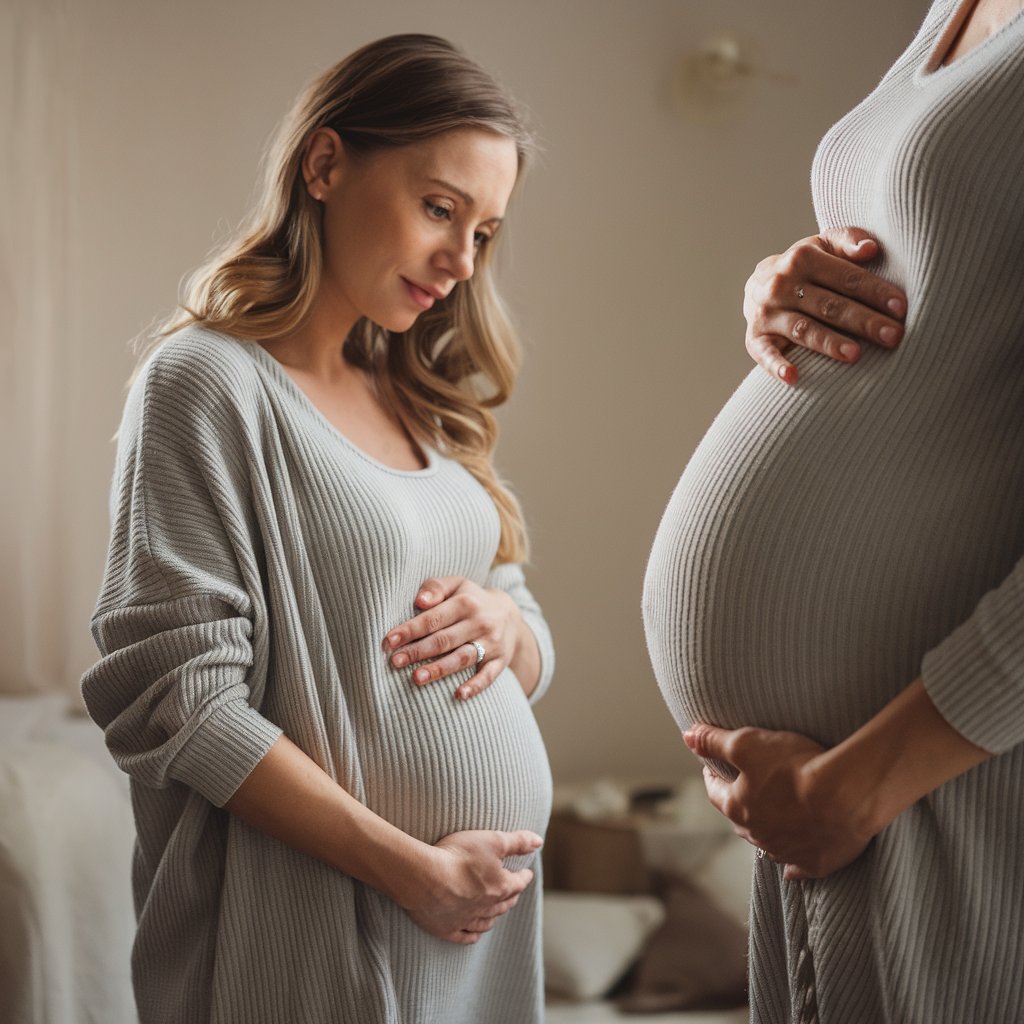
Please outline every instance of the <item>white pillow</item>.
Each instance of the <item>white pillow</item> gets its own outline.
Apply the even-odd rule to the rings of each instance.
[[[739,923],[745,927],[748,923],[753,871],[754,847],[734,835],[721,845],[719,850],[692,876],[692,880]]]
[[[570,999],[582,1000],[598,998],[610,990],[637,958],[647,938],[664,919],[665,911],[660,901],[650,896],[619,896],[547,891],[544,897],[544,961],[547,990]]]

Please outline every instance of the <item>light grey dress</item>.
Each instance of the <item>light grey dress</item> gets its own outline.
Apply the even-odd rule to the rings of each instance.
[[[794,349],[801,382],[791,389],[754,369],[717,417],[677,485],[654,543],[645,585],[644,612],[651,656],[666,701],[681,726],[693,720],[796,730],[831,745],[848,736],[919,675],[940,711],[960,733],[998,756],[925,797],[881,833],[857,863],[825,880],[788,883],[768,860],[756,862],[750,962],[752,1021],[836,1024],[1020,1024],[1024,1016],[1024,415],[1024,15],[954,64],[936,67],[936,47],[958,4],[935,2],[918,35],[871,95],[825,135],[811,172],[815,207],[821,226],[857,225],[877,235],[886,253],[874,269],[906,290],[910,305],[905,339],[895,352],[869,346],[854,367]]]
[[[103,659],[82,680],[86,702],[119,765],[130,774],[138,832],[134,882],[139,924],[132,971],[142,1024],[452,1024],[540,1022],[542,1012],[539,875],[515,907],[475,946],[450,945],[419,930],[399,907],[365,885],[262,834],[220,809],[283,731],[345,788],[388,821],[428,844],[463,829],[545,829],[550,807],[550,771],[532,711],[513,672],[507,670],[479,697],[461,703],[452,694],[469,673],[421,688],[390,666],[380,646],[387,631],[412,615],[416,589],[431,575],[459,575],[509,591],[537,638],[544,666],[538,696],[551,679],[553,654],[546,625],[517,565],[492,567],[499,535],[498,515],[486,491],[458,464],[432,451],[423,471],[391,470],[355,448],[314,408],[274,359],[258,347],[191,327],[161,345],[131,390],[122,423],[114,482],[112,541],[93,629]]]

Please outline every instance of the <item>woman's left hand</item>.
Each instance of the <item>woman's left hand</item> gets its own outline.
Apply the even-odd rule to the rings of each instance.
[[[442,577],[425,580],[416,597],[415,604],[422,612],[391,630],[383,642],[391,664],[396,669],[417,665],[411,677],[416,685],[425,685],[475,665],[477,670],[473,677],[457,689],[455,696],[461,700],[474,697],[490,686],[515,657],[523,621],[517,605],[504,590],[486,589],[463,577]],[[483,648],[483,658],[479,659],[477,643]]]
[[[752,728],[727,730],[699,723],[683,734],[687,746],[698,756],[727,762],[738,771],[735,780],[727,781],[705,764],[704,782],[711,803],[733,823],[736,832],[774,861],[785,864],[786,879],[823,877],[853,862],[867,846],[874,833],[858,824],[858,816],[832,787],[823,785],[819,762],[826,749],[807,737],[795,733]]]

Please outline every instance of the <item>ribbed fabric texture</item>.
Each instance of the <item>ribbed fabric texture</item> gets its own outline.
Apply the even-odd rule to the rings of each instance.
[[[542,1020],[539,859],[525,858],[539,875],[514,908],[476,946],[458,947],[428,936],[381,894],[255,831],[220,809],[283,731],[345,788],[397,827],[428,843],[463,829],[546,829],[552,786],[545,751],[529,704],[511,670],[470,702],[455,701],[453,691],[470,673],[421,688],[390,667],[380,645],[387,631],[412,615],[416,589],[431,575],[462,575],[510,593],[538,640],[544,667],[538,697],[554,670],[549,632],[517,566],[491,567],[500,533],[497,512],[483,488],[458,464],[432,451],[423,471],[394,471],[356,449],[316,410],[273,358],[259,347],[191,328],[160,346],[129,394],[119,440],[112,505],[113,536],[93,627],[102,658],[83,678],[83,694],[118,764],[130,774],[138,831],[134,883],[139,923],[132,970],[142,1024],[393,1024],[502,1022],[524,1024]]]
[[[878,236],[886,254],[873,269],[907,290],[907,336],[895,352],[867,345],[858,364],[848,367],[803,350],[792,350],[801,382],[791,389],[754,369],[716,419],[677,485],[656,537],[645,583],[644,613],[652,662],[666,701],[681,727],[693,720],[797,730],[830,745],[848,736],[919,675],[944,716],[969,739],[999,755],[920,801],[883,832],[855,864],[825,880],[787,884],[770,861],[756,861],[750,962],[752,1021],[836,1024],[1020,1024],[1024,1019],[1024,612],[1024,279],[1024,15],[950,66],[938,66],[959,3],[938,0],[914,41],[867,99],[826,134],[815,160],[811,181],[820,225],[859,225]]]

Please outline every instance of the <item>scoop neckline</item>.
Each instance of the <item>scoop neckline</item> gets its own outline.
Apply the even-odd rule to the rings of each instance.
[[[430,476],[437,472],[439,461],[438,454],[432,447],[416,442],[426,461],[426,466],[416,469],[404,469],[387,464],[371,455],[352,441],[330,421],[286,371],[277,359],[257,342],[244,341],[224,336],[247,349],[252,349],[255,355],[273,374],[277,380],[316,420],[348,449],[363,461],[388,474],[404,477],[421,477]]]
[[[946,18],[933,38],[925,59],[918,69],[916,77],[920,81],[925,81],[951,73],[962,65],[972,63],[981,54],[1007,38],[1010,32],[1024,17],[1024,8],[1019,10],[994,32],[978,43],[951,63],[943,63],[965,21],[976,7],[979,0],[960,0],[951,14]]]

